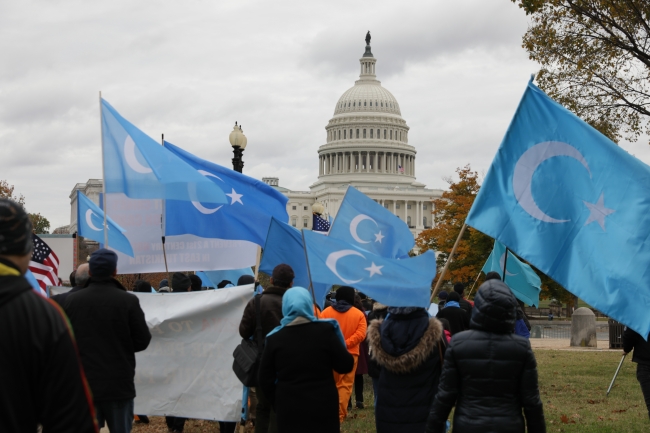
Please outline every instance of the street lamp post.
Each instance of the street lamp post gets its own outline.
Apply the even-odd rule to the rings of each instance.
[[[242,130],[241,125],[238,126],[236,121],[232,132],[230,133],[229,138],[230,143],[233,148],[234,158],[232,159],[233,169],[238,172],[242,173],[244,164],[242,157],[247,143],[247,139]]]

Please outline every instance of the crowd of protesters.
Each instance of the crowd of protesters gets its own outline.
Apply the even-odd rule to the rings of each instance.
[[[363,408],[363,375],[368,374],[372,381],[377,433],[447,433],[451,424],[456,432],[546,432],[543,409],[538,387],[536,361],[528,340],[530,327],[520,304],[496,273],[489,273],[472,301],[464,297],[464,285],[456,284],[450,293],[440,292],[436,318],[422,307],[393,307],[374,302],[351,286],[338,287],[328,298],[322,311],[315,305],[308,289],[293,286],[295,276],[291,267],[283,263],[273,270],[269,287],[262,289],[256,284],[256,295],[245,307],[239,328],[240,337],[263,342],[256,389],[251,389],[252,413],[256,433],[310,432],[339,433],[351,407]],[[147,349],[151,336],[137,296],[133,296],[116,280],[117,254],[104,248],[97,251],[69,277],[73,287],[69,292],[46,299],[35,292],[25,277],[33,249],[31,221],[21,206],[10,200],[0,199],[0,356],[0,416],[2,431],[95,432],[105,424],[112,433],[130,433],[133,421],[135,353]],[[629,329],[624,334],[625,353],[633,350],[643,394],[650,409],[650,344]],[[202,290],[201,278],[176,272],[172,277],[173,292]],[[166,417],[169,432],[183,432],[185,417]],[[137,281],[131,290],[144,293],[156,292],[147,281]],[[221,433],[234,433],[237,423],[220,422]],[[158,292],[171,292],[168,280],[160,281]],[[255,283],[254,277],[243,276],[237,285]],[[235,286],[229,281],[222,281],[221,287]]]

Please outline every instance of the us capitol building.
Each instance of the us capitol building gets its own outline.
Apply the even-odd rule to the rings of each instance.
[[[416,148],[408,143],[409,128],[401,115],[399,104],[393,95],[376,78],[376,59],[372,53],[369,33],[366,39],[365,52],[360,60],[360,75],[354,86],[344,92],[336,104],[333,116],[326,127],[326,143],[318,148],[319,166],[318,180],[309,187],[311,191],[294,191],[281,187],[278,178],[270,177],[263,178],[264,182],[274,187],[288,197],[287,209],[290,224],[298,228],[312,228],[312,211],[335,217],[348,185],[354,186],[407,223],[414,236],[432,225],[432,201],[441,197],[443,190],[428,188],[416,181],[415,170]],[[84,183],[77,184],[70,193],[71,207],[71,226],[60,228],[72,233],[76,232],[76,191],[80,190],[97,204],[102,187],[102,179],[91,179]]]
[[[333,115],[326,127],[326,143],[318,148],[319,166],[318,180],[310,186],[310,191],[293,191],[280,187],[278,178],[267,177],[262,180],[288,196],[287,210],[291,225],[298,228],[312,228],[312,211],[319,211],[335,218],[348,185],[352,185],[389,210],[408,224],[414,236],[432,225],[432,201],[441,197],[443,190],[425,188],[425,185],[416,181],[415,172],[416,149],[408,141],[409,128],[401,115],[399,104],[393,95],[376,79],[376,61],[367,37],[365,52],[360,60],[360,75],[354,86],[344,92],[336,104]]]

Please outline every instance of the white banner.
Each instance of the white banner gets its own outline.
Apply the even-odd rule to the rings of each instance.
[[[118,274],[166,272],[162,246],[162,200],[142,200],[130,199],[123,194],[107,194],[107,214],[125,230],[125,234],[133,249],[135,257],[130,257],[118,251]],[[257,245],[251,242],[206,238],[202,238],[194,235],[166,236],[165,249],[169,271],[194,271],[239,269],[256,265]]]
[[[233,351],[241,341],[238,330],[245,305],[253,297],[253,284],[233,288],[195,292],[160,294],[133,293],[138,297],[152,336],[151,343],[145,351],[136,354],[136,367],[135,384],[136,388],[135,413],[145,415],[168,415],[199,419],[226,421],[240,421],[243,386],[232,371]]]

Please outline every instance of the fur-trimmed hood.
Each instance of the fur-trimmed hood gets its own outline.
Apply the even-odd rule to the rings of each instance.
[[[396,357],[391,355],[384,350],[381,345],[381,334],[380,329],[383,319],[373,320],[370,324],[367,331],[367,339],[370,349],[370,357],[382,366],[395,373],[409,373],[424,363],[429,357],[434,349],[438,349],[438,344],[445,344],[441,341],[443,334],[442,324],[437,319],[433,317],[429,319],[429,325],[415,348],[406,353]]]

